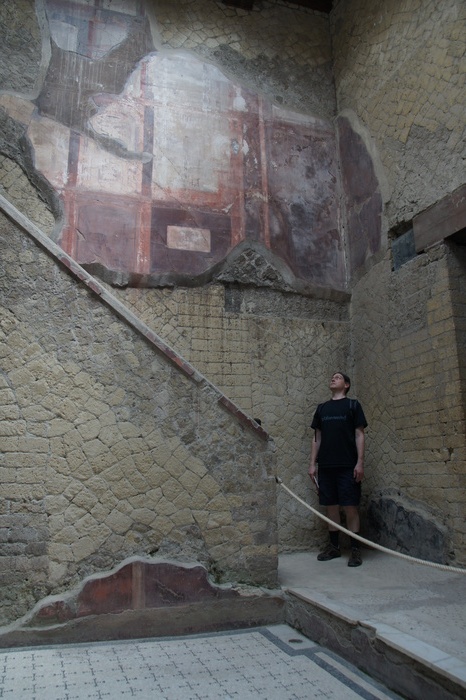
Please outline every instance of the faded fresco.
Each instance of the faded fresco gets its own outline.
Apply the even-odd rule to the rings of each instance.
[[[152,51],[141,3],[108,3],[98,8],[88,4],[47,0],[46,8],[53,49],[44,85],[27,119],[34,166],[56,190],[62,200],[64,216],[59,244],[81,264],[94,264],[123,275],[128,284],[205,283],[238,245],[251,246],[284,268],[297,283],[344,289],[345,277],[342,236],[339,230],[339,202],[335,130],[331,122],[289,112],[267,103],[262,97],[227,78],[214,66],[181,51]]]

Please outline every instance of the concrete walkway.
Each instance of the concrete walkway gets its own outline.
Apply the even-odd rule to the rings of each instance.
[[[412,563],[375,550],[363,550],[363,566],[348,569],[346,552],[341,558],[325,562],[316,561],[317,552],[288,554],[280,557],[279,575],[282,588],[337,618],[372,629],[377,637],[391,647],[424,664],[434,671],[454,680],[465,691],[461,697],[466,697],[466,573],[452,573]]]

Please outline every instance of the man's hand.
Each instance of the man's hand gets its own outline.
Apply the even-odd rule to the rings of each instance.
[[[364,474],[364,462],[365,440],[364,427],[357,427],[355,433],[355,438],[357,450],[358,459],[355,467],[353,472],[355,481],[358,483],[362,481]]]
[[[364,474],[364,468],[362,463],[358,462],[355,467],[354,470],[353,474],[355,481],[359,483],[363,480]]]
[[[317,472],[316,465],[311,463],[308,470],[309,475],[311,479],[312,480],[317,493],[319,493],[319,488],[317,478]]]
[[[318,460],[318,455],[320,447],[321,439],[321,430],[316,429],[311,445],[311,451],[310,462],[308,472],[310,477],[313,482],[317,492],[317,494],[319,490],[317,478],[317,471],[316,464]]]

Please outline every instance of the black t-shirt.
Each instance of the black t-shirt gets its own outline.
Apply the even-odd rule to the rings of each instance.
[[[367,422],[362,407],[356,399],[345,398],[341,399],[330,400],[318,406],[312,422],[311,428],[321,430],[321,442],[317,459],[319,467],[349,467],[354,468],[358,459],[355,435],[355,430],[359,427],[366,428]]]

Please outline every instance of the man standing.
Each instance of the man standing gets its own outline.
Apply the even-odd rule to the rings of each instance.
[[[359,530],[359,508],[362,481],[364,473],[364,453],[365,437],[364,432],[367,422],[362,408],[358,400],[346,398],[351,384],[349,376],[341,372],[335,372],[330,381],[331,400],[318,405],[311,426],[316,431],[312,444],[309,475],[316,483],[317,467],[318,462],[318,488],[320,505],[326,506],[328,519],[340,524],[340,506],[345,510],[347,529],[358,535]],[[329,525],[329,544],[317,557],[319,561],[327,561],[341,556],[339,545],[339,532],[337,528]],[[352,567],[361,566],[362,560],[358,540],[350,537],[351,551],[348,566]]]

